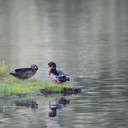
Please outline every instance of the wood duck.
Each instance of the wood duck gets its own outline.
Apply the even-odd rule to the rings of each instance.
[[[62,83],[68,81],[70,81],[70,78],[67,76],[61,71],[56,70],[56,64],[53,62],[49,62],[48,65],[49,69],[50,67],[49,74],[50,79],[56,83]]]
[[[12,75],[17,78],[22,79],[22,80],[30,78],[34,75],[35,75],[35,74],[38,69],[37,65],[33,64],[33,66],[32,64],[30,68],[23,68],[15,69],[15,72],[11,72],[10,75]]]

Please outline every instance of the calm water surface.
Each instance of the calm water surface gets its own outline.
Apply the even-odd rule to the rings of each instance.
[[[49,101],[61,96],[50,97],[38,96],[34,96],[23,98],[10,98],[0,99],[0,128],[86,128],[128,128],[128,58],[128,7],[127,9],[128,1],[126,0],[37,0],[24,0],[20,1],[14,0],[0,0],[0,60],[8,63],[10,68],[27,67],[33,63],[39,65],[39,71],[34,77],[42,80],[49,81],[47,63],[52,60],[56,62],[59,69],[63,70],[71,76],[71,81],[67,83],[75,87],[80,87],[83,89],[83,93],[79,95],[68,96],[65,98],[70,99],[70,104],[66,106],[63,110],[58,110],[57,118],[48,118],[49,106],[48,108]],[[38,109],[34,110],[29,107],[19,106],[15,105],[16,100],[22,100],[27,98],[36,101],[38,105]]]

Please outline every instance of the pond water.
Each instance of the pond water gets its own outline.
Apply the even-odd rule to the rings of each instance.
[[[63,108],[57,111],[57,116],[53,118],[48,116],[49,108],[49,101],[54,100],[59,96],[33,96],[21,98],[13,97],[2,99],[0,99],[0,128],[76,128],[128,128],[128,112],[127,108],[128,104],[128,15],[127,0],[26,0],[19,1],[15,0],[0,0],[0,61],[6,61],[11,69],[22,67],[28,67],[32,64],[37,64],[39,67],[38,73],[33,77],[46,81],[51,81],[48,77],[48,70],[47,63],[50,61],[56,61],[58,68],[70,75],[71,81],[66,83],[75,87],[80,87],[83,89],[83,93],[79,95],[66,96],[66,98],[70,100],[70,104]],[[30,106],[16,105],[17,100],[22,103],[22,100],[29,100],[38,104],[38,108],[34,109]]]

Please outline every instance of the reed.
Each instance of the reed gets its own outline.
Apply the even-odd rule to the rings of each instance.
[[[64,89],[62,88],[71,88],[71,87],[67,85],[57,84],[52,83],[43,81],[37,79],[23,80],[25,81],[17,79],[10,75],[9,74],[9,69],[7,64],[3,63],[1,63],[0,66],[0,97],[5,96],[9,96],[19,94],[34,93],[40,91],[42,89],[46,89],[54,91],[60,92]]]

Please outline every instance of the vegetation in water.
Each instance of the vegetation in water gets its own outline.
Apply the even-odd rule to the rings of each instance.
[[[52,90],[53,91],[60,92],[64,89],[62,88],[71,88],[71,87],[67,85],[57,84],[52,83],[39,80],[36,79],[24,80],[25,81],[17,79],[10,75],[9,74],[9,69],[7,64],[3,63],[1,63],[0,66],[0,96],[9,96],[19,94],[34,93],[40,91],[42,89]]]

